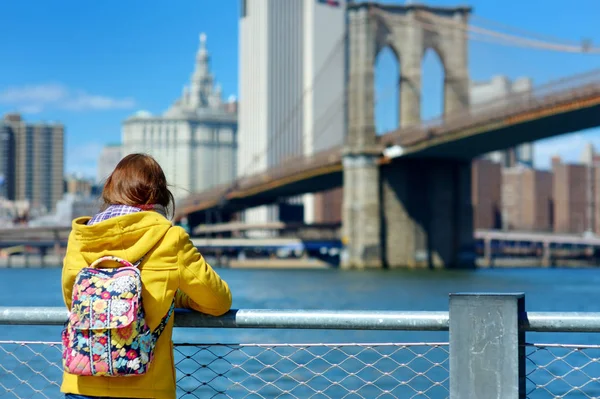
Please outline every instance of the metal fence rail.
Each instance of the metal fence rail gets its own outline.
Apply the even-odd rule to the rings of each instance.
[[[503,399],[532,398],[600,398],[600,345],[525,343],[526,332],[600,332],[600,313],[563,312],[549,313],[525,312],[523,294],[452,294],[449,312],[387,312],[268,310],[234,310],[221,317],[210,317],[191,312],[177,312],[175,319],[176,326],[214,328],[256,328],[419,331],[449,331],[449,342],[381,343],[242,344],[180,343],[175,345],[178,398],[446,398],[457,399],[494,398]],[[61,378],[61,345],[56,342],[0,341],[0,398],[58,398]],[[0,325],[61,325],[67,313],[61,308],[0,308]]]

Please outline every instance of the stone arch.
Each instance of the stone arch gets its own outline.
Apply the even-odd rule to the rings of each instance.
[[[387,45],[379,50],[376,56],[374,68],[374,109],[377,134],[384,133],[399,128],[400,103],[400,89],[401,64],[397,54],[392,46]]]
[[[387,47],[393,52],[396,57],[397,61],[400,62],[400,49],[396,44],[394,40],[393,34],[394,32],[390,25],[390,21],[387,20],[380,15],[374,14],[372,16],[375,33],[375,59],[381,51]]]
[[[467,55],[467,37],[465,31],[457,28],[453,24],[467,23],[471,7],[431,7],[420,4],[392,5],[372,3],[354,3],[348,5],[349,76],[348,87],[348,125],[347,146],[368,150],[376,144],[374,113],[374,63],[377,55],[382,48],[388,46],[393,50],[400,62],[400,106],[399,119],[401,128],[420,124],[421,84],[421,62],[426,49],[431,48],[439,55],[444,71],[444,114],[451,114],[469,107],[469,85]]]
[[[468,46],[467,34],[456,25],[467,24],[470,8],[461,7],[455,8],[423,7],[417,11],[417,18],[425,24],[436,26],[436,29],[423,29],[423,40],[422,47],[423,57],[427,50],[431,49],[437,54],[444,70],[444,116],[469,108]]]
[[[443,57],[437,49],[433,47],[425,47],[421,59],[421,92],[422,90],[421,101],[420,116],[423,121],[433,118],[441,118],[444,114],[444,91],[445,69],[444,61]]]
[[[400,125],[404,127],[420,123],[421,63],[424,50],[428,45],[435,45],[440,53],[444,63],[444,109],[446,114],[468,107],[468,95],[467,40],[464,30],[448,28],[442,34],[430,35],[422,22],[422,17],[435,21],[434,26],[442,25],[447,27],[446,21],[466,23],[471,8],[430,7],[418,4],[396,5],[385,5],[373,3],[351,3],[347,6],[348,34],[347,136],[343,157],[343,176],[344,182],[342,235],[347,250],[342,261],[342,267],[381,267],[387,251],[398,246],[398,242],[384,241],[399,236],[389,233],[389,226],[382,221],[381,195],[386,195],[386,183],[381,184],[378,158],[381,154],[376,136],[374,112],[374,65],[376,56],[386,42],[400,57]],[[396,232],[405,229],[421,228],[401,203],[403,197],[397,197],[394,205],[388,205],[385,213],[403,221],[395,220]],[[449,194],[447,182],[454,181],[468,175],[465,168],[456,170],[457,178],[444,178],[450,170],[443,163],[434,171],[442,171],[439,181],[444,183],[439,191]],[[420,250],[423,245],[416,241],[405,245],[401,252],[413,255],[408,245]],[[404,184],[401,189],[404,196],[408,196],[415,188]],[[469,223],[458,223],[463,216],[459,215],[455,218],[459,225],[468,227]],[[457,211],[455,207],[448,210],[455,216]],[[408,177],[412,175],[401,168]],[[417,168],[425,164],[416,163]],[[415,178],[422,176],[414,173]]]
[[[374,72],[375,74],[376,65],[380,60],[381,54],[388,48],[393,55],[396,62],[397,70],[396,76],[390,77],[392,81],[395,81],[394,91],[397,91],[397,97],[395,101],[397,101],[396,116],[396,123],[393,129],[397,128],[400,124],[400,108],[401,110],[400,100],[401,72],[401,56],[400,49],[394,41],[394,30],[389,26],[389,21],[379,15],[375,14],[373,16],[375,24],[375,45]],[[377,123],[377,111],[375,111],[375,120]],[[374,107],[378,107],[378,104],[374,102]],[[373,90],[376,91],[375,85]]]

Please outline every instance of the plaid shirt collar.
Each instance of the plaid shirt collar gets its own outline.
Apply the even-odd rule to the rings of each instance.
[[[92,225],[109,219],[113,217],[125,215],[142,211],[142,209],[126,205],[111,205],[105,210],[97,214],[91,219],[87,223],[88,225]]]

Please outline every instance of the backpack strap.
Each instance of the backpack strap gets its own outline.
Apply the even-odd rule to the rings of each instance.
[[[92,268],[98,268],[98,265],[103,262],[108,261],[113,261],[119,263],[123,266],[128,267],[133,267],[137,268],[141,263],[144,259],[145,255],[140,258],[137,262],[133,263],[130,262],[126,260],[115,256],[109,255],[96,259],[94,262],[91,263],[89,267]]]
[[[175,299],[173,299],[173,301],[167,313],[162,319],[160,323],[152,333],[153,336],[155,340],[159,340],[158,339],[162,333],[175,309]]]
[[[124,266],[129,267],[137,267],[137,266],[141,260],[133,264],[130,262],[124,259],[115,256],[109,255],[96,259],[94,262],[91,263],[89,267],[92,268],[97,268],[98,265],[103,262],[108,261],[112,261],[117,262]]]

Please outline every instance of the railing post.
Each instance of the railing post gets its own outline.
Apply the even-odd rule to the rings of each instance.
[[[484,239],[484,258],[486,267],[493,267],[494,265],[493,263],[494,261],[492,245],[492,239],[488,237],[487,237],[485,238]]]
[[[525,351],[524,347],[525,333],[519,330],[519,316],[525,312],[525,294],[450,294],[450,319],[449,323],[450,339],[450,399],[518,399],[525,398]]]

